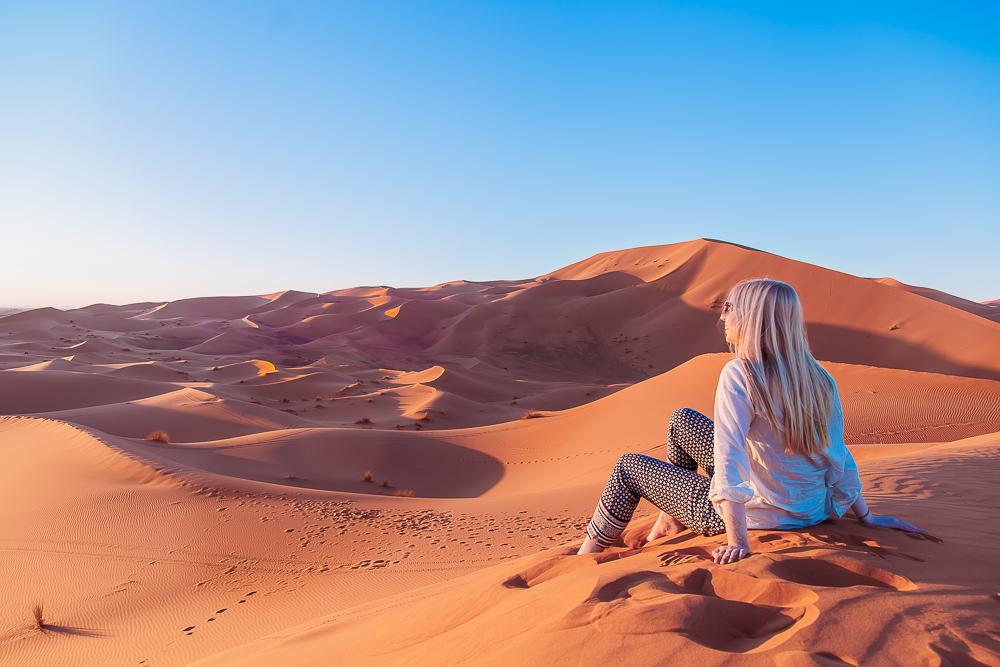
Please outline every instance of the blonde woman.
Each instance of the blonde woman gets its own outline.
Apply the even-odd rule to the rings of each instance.
[[[720,313],[727,343],[735,356],[722,368],[713,406],[715,422],[690,407],[674,411],[668,425],[666,462],[639,453],[621,455],[599,501],[578,554],[599,552],[616,541],[630,520],[640,498],[646,498],[662,511],[646,539],[647,542],[687,527],[703,535],[727,534],[727,544],[712,551],[715,563],[732,563],[750,555],[748,529],[799,528],[816,524],[832,516],[840,517],[851,509],[861,523],[927,534],[897,517],[872,515],[862,495],[857,466],[843,439],[843,414],[835,381],[810,353],[798,294],[789,284],[768,278],[744,279],[731,288]],[[708,476],[696,473],[699,465]]]

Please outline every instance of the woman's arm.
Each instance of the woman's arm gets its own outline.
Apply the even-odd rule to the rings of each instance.
[[[725,564],[734,562],[750,555],[745,508],[744,504],[728,500],[722,500],[719,504],[727,535],[727,545],[716,548],[713,552],[713,559],[716,563]]]
[[[753,415],[748,393],[743,382],[743,375],[738,363],[731,361],[723,367],[717,387],[714,408],[715,422],[713,436],[713,444],[715,468],[709,487],[709,498],[725,524],[728,539],[727,545],[713,550],[713,559],[718,563],[730,563],[749,555],[746,514],[744,504],[754,497],[755,491],[749,480],[750,463],[747,442],[747,438]]]
[[[855,502],[851,505],[851,509],[859,521],[866,524],[872,524],[872,515],[862,494],[859,493]]]

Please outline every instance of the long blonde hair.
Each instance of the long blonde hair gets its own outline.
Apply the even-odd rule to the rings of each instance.
[[[832,378],[813,356],[808,345],[801,305],[796,291],[788,283],[768,278],[743,279],[731,288],[727,297],[730,309],[725,319],[731,333],[727,338],[730,349],[742,363],[749,382],[749,394],[751,405],[764,416],[780,436],[787,451],[810,456],[823,453],[829,445],[828,427],[836,389]]]

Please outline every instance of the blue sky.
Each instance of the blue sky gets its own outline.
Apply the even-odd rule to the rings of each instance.
[[[0,228],[8,245],[0,266],[1,305],[78,305],[296,289],[322,291],[358,285],[421,286],[447,280],[524,279],[602,251],[707,237],[724,239],[859,275],[892,277],[978,300],[1000,298],[1000,11],[998,3],[846,2],[378,2],[0,2]]]

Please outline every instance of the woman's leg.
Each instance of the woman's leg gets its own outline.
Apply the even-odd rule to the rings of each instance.
[[[700,465],[710,477],[714,474],[714,424],[711,419],[694,409],[685,407],[675,410],[670,417],[667,434],[667,461],[674,464],[694,471]]]
[[[714,472],[713,450],[714,424],[711,419],[699,412],[690,408],[681,408],[674,411],[670,418],[667,431],[667,461],[675,465],[694,471],[700,466],[711,476]],[[662,510],[647,536],[645,541],[650,542],[665,536],[680,532],[685,526]]]
[[[645,498],[695,532],[706,534],[718,534],[726,529],[708,500],[709,479],[693,471],[643,454],[627,453],[620,457],[607,483],[587,529],[588,541],[580,548],[580,553],[587,553],[593,545],[603,549],[615,542],[629,522],[640,498]]]

